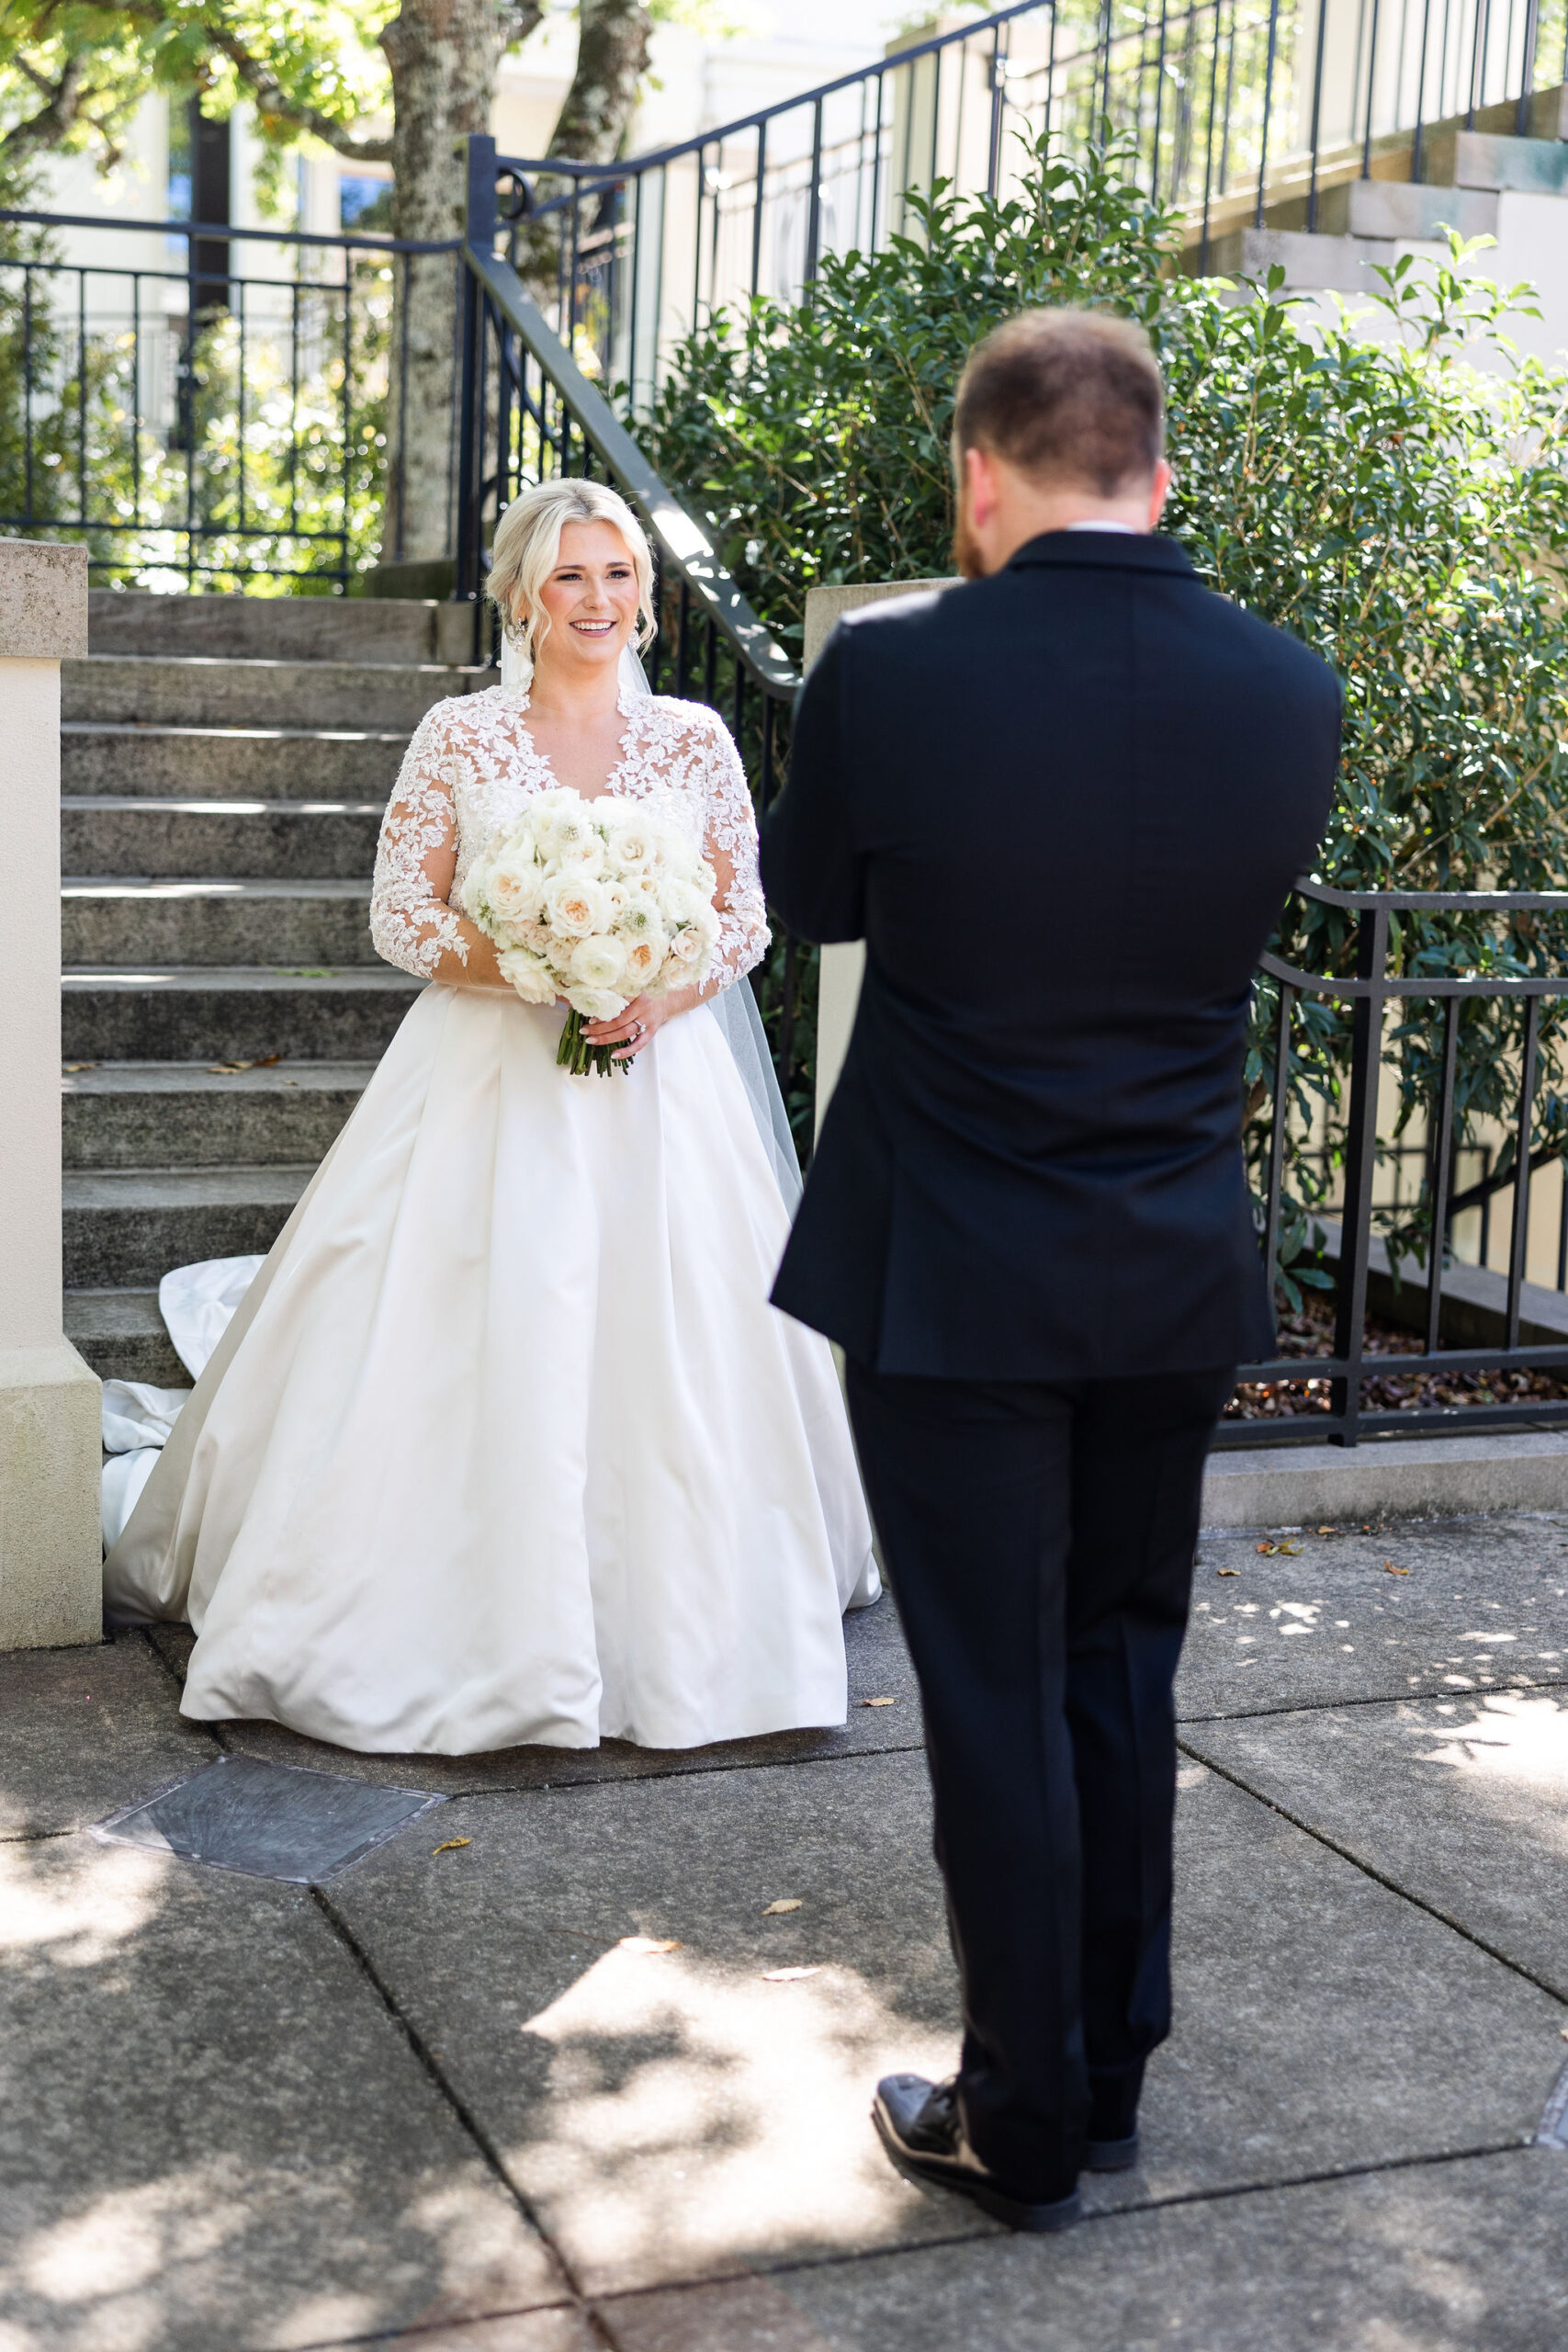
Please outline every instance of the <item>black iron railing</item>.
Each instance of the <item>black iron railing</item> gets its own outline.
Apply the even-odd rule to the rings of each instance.
[[[1560,1373],[1568,1389],[1568,1310],[1560,1341],[1522,1337],[1528,1268],[1535,1231],[1532,1183],[1559,1150],[1538,1141],[1544,1084],[1543,1012],[1568,996],[1568,974],[1506,972],[1390,972],[1392,927],[1402,915],[1517,918],[1568,911],[1568,894],[1353,893],[1303,882],[1300,896],[1354,917],[1354,974],[1340,977],[1307,972],[1266,953],[1261,970],[1275,989],[1268,1111],[1260,1170],[1260,1243],[1267,1266],[1279,1268],[1289,1188],[1306,1159],[1337,1161],[1337,1198],[1318,1182],[1307,1188],[1325,1212],[1314,1223],[1334,1276],[1334,1352],[1325,1358],[1285,1357],[1242,1367],[1246,1384],[1329,1382],[1329,1411],[1225,1423],[1220,1443],[1244,1446],[1294,1439],[1348,1443],[1374,1435],[1568,1422],[1568,1398],[1363,1410],[1362,1385],[1368,1380],[1476,1374]],[[1455,1155],[1467,1145],[1456,1092],[1462,1007],[1517,1001],[1522,1014],[1510,1068],[1515,1106],[1496,1164],[1510,1194],[1507,1273],[1496,1282],[1495,1341],[1459,1348],[1442,1344],[1452,1257]],[[1380,1163],[1410,1148],[1379,1135],[1380,1100],[1388,1046],[1385,1015],[1402,1008],[1402,1049],[1409,1050],[1412,1020],[1427,1008],[1427,1063],[1432,1074],[1417,1210],[1377,1211],[1373,1194]],[[1301,1035],[1305,998],[1348,1009],[1348,1062],[1327,1074],[1337,1137],[1329,1154],[1298,1128],[1303,1069],[1323,1056]],[[1369,1279],[1390,1261],[1424,1300],[1419,1351],[1377,1354],[1366,1346]],[[1568,1183],[1563,1187],[1551,1235],[1559,1295],[1568,1270]],[[1480,1191],[1488,1212],[1496,1180],[1488,1150]],[[1553,1022],[1549,1051],[1554,1078],[1558,1046]],[[1379,1224],[1392,1236],[1380,1250]]]
[[[377,559],[384,504],[394,515],[407,411],[392,408],[409,372],[394,364],[394,334],[407,342],[409,274],[423,258],[453,273],[453,311],[461,267],[457,246],[206,223],[0,212],[0,533],[87,541],[95,582],[239,589],[263,581],[319,593],[341,592]],[[104,257],[63,258],[61,235],[74,231]]]
[[[1111,130],[1129,141],[1141,186],[1184,215],[1191,261],[1206,266],[1215,236],[1251,224],[1317,229],[1325,194],[1375,169],[1418,181],[1435,159],[1437,133],[1473,128],[1557,136],[1557,113],[1544,99],[1568,78],[1568,7],[1560,0],[1025,0],[967,27],[910,44],[868,68],[676,145],[607,166],[502,158],[510,256],[565,341],[603,377],[629,386],[635,413],[646,408],[681,337],[714,311],[742,309],[756,295],[797,300],[829,252],[881,250],[895,235],[919,232],[908,199],[943,178],[958,192],[1007,193],[1024,171],[1026,141],[1079,157]]]

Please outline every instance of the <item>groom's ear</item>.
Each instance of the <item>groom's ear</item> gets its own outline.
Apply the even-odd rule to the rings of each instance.
[[[1148,522],[1148,528],[1152,531],[1157,528],[1173,481],[1172,469],[1168,462],[1162,458],[1156,465],[1151,488]]]
[[[967,520],[973,529],[983,531],[994,516],[998,501],[999,490],[996,465],[990,452],[972,445],[962,453],[961,502],[967,509]]]

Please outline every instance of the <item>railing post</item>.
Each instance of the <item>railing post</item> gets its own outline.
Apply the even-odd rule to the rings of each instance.
[[[1265,224],[1266,181],[1273,83],[1277,51],[1279,0],[1270,0],[1257,205],[1255,226],[1261,231]]]
[[[1521,138],[1529,135],[1529,102],[1532,95],[1539,30],[1539,0],[1527,0],[1520,90],[1516,115],[1516,134]]]
[[[480,320],[482,295],[479,283],[465,259],[462,266],[461,356],[457,536],[453,599],[476,604],[475,658],[478,654],[479,576],[480,491],[483,463],[484,390],[482,380]],[[465,239],[467,247],[488,259],[492,253],[497,219],[495,190],[496,141],[487,134],[471,134],[468,137]]]
[[[496,141],[490,134],[469,134],[467,139],[467,173],[465,239],[469,245],[488,256],[492,253],[498,217],[496,197]]]
[[[1358,1441],[1373,1182],[1376,1163],[1378,1093],[1390,917],[1385,904],[1360,914],[1357,938],[1357,976],[1368,988],[1354,1001],[1349,1110],[1345,1154],[1345,1183],[1337,1280],[1335,1354],[1348,1368],[1332,1385],[1330,1408],[1342,1425],[1334,1442],[1353,1446]]]

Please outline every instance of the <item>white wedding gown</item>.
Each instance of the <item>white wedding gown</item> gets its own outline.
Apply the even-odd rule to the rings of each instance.
[[[187,1619],[197,1632],[182,1705],[193,1718],[265,1717],[349,1749],[458,1754],[529,1742],[581,1748],[610,1736],[673,1748],[845,1720],[842,1610],[877,1597],[869,1525],[829,1347],[766,1304],[788,1215],[721,1024],[705,1009],[671,1020],[625,1076],[568,1078],[554,1062],[563,1014],[497,991],[434,982],[417,999],[201,1376],[106,1565],[106,1602],[117,1620]],[[449,904],[483,840],[555,777],[526,730],[527,694],[505,685],[439,704],[416,730],[381,832],[371,923],[381,954],[423,977],[463,945]],[[623,695],[624,748],[608,789],[657,802],[701,841],[720,878],[721,958],[738,979],[766,945],[750,795],[723,723],[702,706]]]

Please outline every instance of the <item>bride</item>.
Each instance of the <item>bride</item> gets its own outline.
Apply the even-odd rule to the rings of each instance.
[[[265,1717],[349,1749],[456,1754],[527,1742],[581,1748],[611,1736],[668,1749],[845,1720],[842,1609],[877,1597],[869,1527],[829,1347],[765,1303],[788,1227],[787,1168],[744,1080],[750,970],[767,946],[750,800],[731,739],[708,708],[648,694],[630,646],[651,630],[649,548],[629,507],[608,488],[574,480],[543,484],[516,500],[497,528],[490,587],[514,651],[501,685],[437,704],[415,731],[380,833],[371,931],[384,956],[428,980],[226,1331],[106,1564],[106,1600],[117,1620],[187,1619],[197,1633],[182,1707],[193,1718]],[[546,787],[649,800],[682,825],[716,872],[720,944],[705,982],[586,1028],[632,1066],[625,1075],[570,1077],[554,1059],[565,1009],[527,1006],[503,983],[490,940],[459,910],[463,877],[489,834]]]

